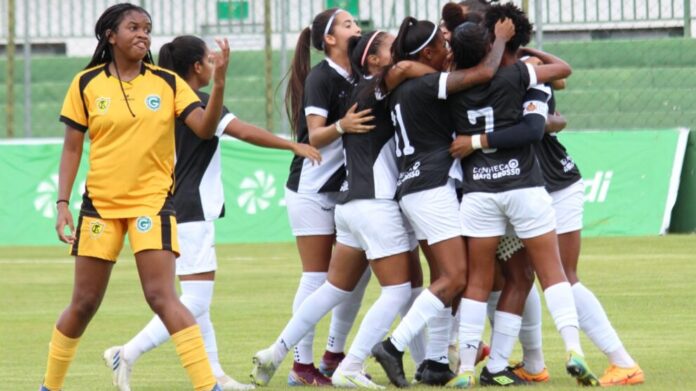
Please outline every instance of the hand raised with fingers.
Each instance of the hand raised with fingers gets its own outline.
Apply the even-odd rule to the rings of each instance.
[[[224,84],[227,70],[229,64],[230,48],[229,43],[227,37],[222,39],[215,39],[216,42],[221,51],[209,54],[209,58],[214,65],[214,83],[219,84]]]
[[[374,116],[370,115],[371,109],[369,108],[356,112],[357,108],[357,103],[350,108],[342,119],[340,119],[340,125],[346,133],[365,133],[370,131],[376,127],[368,123],[374,120]]]
[[[515,33],[515,27],[513,22],[510,18],[506,18],[498,21],[495,25],[494,30],[495,36],[501,38],[507,42],[514,37]]]

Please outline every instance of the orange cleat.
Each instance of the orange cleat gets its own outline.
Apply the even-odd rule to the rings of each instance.
[[[602,387],[606,387],[624,385],[635,385],[644,383],[645,378],[643,370],[639,366],[638,364],[630,368],[623,368],[612,364],[606,370],[599,380]]]
[[[550,375],[546,367],[541,372],[534,374],[527,371],[524,367],[524,362],[520,362],[511,367],[513,372],[522,379],[528,382],[533,383],[541,383],[546,382],[550,379]]]

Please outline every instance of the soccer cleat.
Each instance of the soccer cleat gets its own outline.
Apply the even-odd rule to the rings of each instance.
[[[313,386],[315,387],[328,386],[332,385],[331,379],[322,374],[313,364],[302,364],[294,362],[292,369],[288,375],[287,382],[289,386]]]
[[[512,372],[520,378],[528,382],[533,383],[538,383],[547,382],[550,378],[550,374],[545,366],[542,371],[538,373],[534,374],[527,371],[524,367],[524,362],[520,362],[510,367],[512,368]]]
[[[331,377],[336,369],[340,363],[345,357],[345,353],[337,353],[331,352],[327,350],[323,355],[321,360],[319,364],[319,370],[323,375],[327,377]]]
[[[422,376],[422,374],[427,364],[427,360],[423,360],[418,366],[414,374],[414,379],[411,384],[416,384],[421,382]]]
[[[276,371],[278,366],[273,359],[273,347],[269,347],[269,348],[259,351],[253,356],[252,361],[254,365],[250,377],[253,384],[261,386],[267,385]]]
[[[222,389],[219,384],[217,384],[209,391],[222,391]]]
[[[399,352],[393,345],[389,339],[387,339],[375,345],[371,351],[377,362],[381,365],[390,381],[396,386],[400,388],[404,388],[409,386],[409,384],[405,377],[403,366],[403,352]]]
[[[448,364],[430,360],[425,360],[424,363],[426,363],[421,375],[420,382],[423,384],[433,386],[443,386],[453,379],[456,375],[450,368]]]
[[[39,391],[51,391],[43,385],[41,385],[39,389]]]
[[[645,378],[643,370],[639,366],[638,364],[630,368],[623,368],[612,364],[606,370],[603,375],[599,380],[601,386],[605,387],[621,385],[635,385],[644,383]]]
[[[599,386],[599,380],[591,371],[583,356],[573,351],[570,351],[566,363],[566,371],[572,376],[578,380],[578,384],[585,386]]]
[[[334,387],[343,388],[356,388],[379,389],[385,389],[385,387],[375,383],[363,372],[354,372],[344,371],[339,367],[334,372],[331,381]]]
[[[111,368],[112,372],[112,379],[113,385],[117,387],[121,391],[130,391],[131,389],[129,385],[131,371],[132,369],[128,363],[123,359],[121,357],[122,346],[114,346],[105,350],[103,354],[103,359],[107,367]]]
[[[475,380],[475,376],[472,371],[468,371],[460,374],[455,377],[448,382],[444,387],[451,388],[473,388],[476,383]]]
[[[511,367],[507,367],[501,371],[494,373],[490,372],[487,367],[484,367],[479,378],[481,386],[520,386],[529,385],[529,383],[519,377],[513,372]]]
[[[241,383],[237,381],[226,374],[222,376],[216,378],[221,391],[225,391],[234,390],[241,391],[254,389],[256,387],[252,384],[247,384]]]

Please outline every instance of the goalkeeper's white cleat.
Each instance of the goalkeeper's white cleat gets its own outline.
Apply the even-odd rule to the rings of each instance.
[[[385,387],[377,384],[367,377],[364,372],[360,371],[353,372],[345,371],[339,366],[334,372],[331,379],[334,387],[343,388],[356,388],[379,389],[385,389]]]
[[[122,346],[114,346],[104,350],[103,357],[104,361],[107,367],[111,368],[113,385],[117,387],[121,391],[132,391],[129,384],[131,371],[132,369],[128,363],[121,358]]]

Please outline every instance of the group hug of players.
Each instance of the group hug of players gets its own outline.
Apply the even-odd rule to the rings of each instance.
[[[440,24],[405,17],[396,36],[384,31],[362,32],[351,15],[343,9],[326,9],[301,33],[290,74],[286,103],[297,140],[318,147],[323,157],[319,166],[299,156],[293,160],[286,195],[289,217],[303,264],[303,274],[293,308],[293,316],[272,346],[256,353],[251,377],[256,385],[266,385],[288,352],[294,348],[295,362],[287,380],[290,385],[331,385],[339,387],[380,388],[363,369],[367,357],[374,356],[396,387],[407,387],[412,381],[461,389],[481,385],[513,386],[549,380],[542,350],[540,297],[533,283],[537,276],[550,313],[567,351],[566,371],[584,386],[642,384],[645,374],[623,346],[595,295],[579,282],[576,274],[582,225],[584,188],[579,171],[555,135],[567,124],[555,108],[552,88],[561,88],[572,71],[566,62],[550,54],[525,47],[533,29],[524,12],[512,4],[493,5],[471,0],[444,6]],[[381,286],[381,294],[368,310],[347,353],[341,325],[352,325],[371,271]],[[333,309],[328,346],[317,370],[313,364],[311,347],[314,324]],[[582,329],[611,362],[603,376],[596,376],[585,361],[578,330]],[[417,249],[419,244],[430,266],[430,286],[424,290]],[[412,379],[404,373],[402,356],[407,348],[418,369]],[[325,59],[310,69],[308,59],[310,46],[325,53]],[[511,352],[517,340],[521,341],[524,355],[519,363],[511,366]],[[481,341],[487,318],[493,328],[490,348]],[[474,366],[488,355],[488,362],[477,377]],[[403,317],[394,331],[385,339],[398,314]]]

